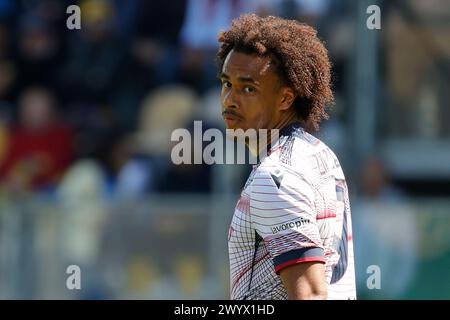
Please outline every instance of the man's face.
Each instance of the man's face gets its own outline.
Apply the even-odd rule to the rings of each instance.
[[[53,116],[54,108],[52,97],[50,94],[42,89],[35,88],[31,88],[25,92],[21,98],[19,103],[20,111],[20,119],[21,125],[25,128],[29,130],[39,130],[46,127],[52,120]]]
[[[276,73],[269,57],[260,57],[256,55],[243,53],[232,50],[225,60],[220,77],[222,84],[221,98],[222,108],[222,114],[228,129],[241,129],[246,130],[250,128],[257,129],[271,129],[275,127],[280,117],[280,112],[279,107],[281,98],[280,93],[281,84],[279,76]]]

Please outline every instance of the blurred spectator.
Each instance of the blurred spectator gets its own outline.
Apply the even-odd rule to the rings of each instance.
[[[135,63],[133,71],[138,73],[133,73],[134,80],[143,81],[148,84],[147,91],[150,87],[176,81],[176,68],[178,64],[178,38],[185,14],[186,0],[178,0],[169,2],[158,2],[140,1],[137,14],[134,37],[130,46],[132,62]]]
[[[290,19],[294,19],[318,28],[320,23],[328,14],[333,4],[333,1],[327,0],[259,0],[259,9],[260,13],[267,15],[271,14],[281,16]]]
[[[382,162],[377,157],[370,157],[363,164],[361,175],[361,194],[359,199],[352,204],[355,245],[355,252],[358,292],[358,296],[363,299],[369,297],[377,299],[402,299],[406,293],[416,272],[417,264],[418,240],[418,228],[412,210],[405,196],[391,184],[388,173]],[[377,290],[368,287],[367,280],[371,274],[367,272],[369,266],[376,266],[380,268],[380,280],[381,288]]]
[[[0,118],[0,164],[3,163],[5,157],[8,151],[8,131],[7,126],[4,121]]]
[[[393,201],[398,200],[404,197],[401,191],[393,185],[391,179],[383,162],[374,156],[369,156],[363,164],[361,176],[360,192],[361,192],[360,196],[366,199],[374,201],[378,200],[383,201]]]
[[[153,174],[153,170],[149,156],[141,153],[137,148],[133,136],[126,134],[122,134],[111,141],[106,152],[106,157],[103,158],[103,166],[107,175],[107,191],[112,201],[132,200],[141,199],[154,188]]]
[[[90,160],[80,160],[71,166],[61,180],[58,190],[58,194],[63,205],[62,213],[66,215],[65,219],[67,220],[70,227],[63,231],[64,235],[64,244],[66,248],[65,258],[83,265],[90,265],[98,254],[98,248],[97,239],[101,222],[105,211],[105,179],[103,171],[97,162]]]
[[[171,146],[170,141],[173,130],[181,128],[190,120],[196,109],[198,102],[198,97],[192,89],[186,86],[174,84],[160,87],[152,91],[143,99],[140,111],[139,120],[136,135],[136,143],[140,149],[148,154],[158,156],[170,156]]]
[[[115,190],[116,197],[121,200],[142,199],[147,194],[155,188],[155,182],[153,177],[154,173],[150,164],[149,157],[141,154],[136,150],[131,137],[126,137],[119,141],[119,145],[116,152],[116,158],[121,156],[124,158],[120,162],[121,166],[119,168],[118,166]]]
[[[64,247],[64,251],[61,255],[65,265],[77,264],[87,274],[80,299],[109,299],[107,293],[103,291],[103,287],[100,281],[99,270],[94,269],[95,262],[97,258],[101,254],[99,246],[102,225],[105,218],[107,205],[107,200],[105,196],[105,175],[102,168],[97,161],[86,159],[81,159],[73,164],[67,171],[60,183],[57,190],[61,206],[59,214],[65,216],[63,218],[65,222],[61,227],[60,232],[65,235],[60,239],[60,245]]]
[[[106,103],[111,94],[114,90],[115,83],[118,79],[118,72],[125,53],[126,47],[120,43],[120,39],[117,33],[117,14],[114,6],[110,1],[102,0],[84,0],[80,2],[80,7],[83,14],[83,26],[80,31],[69,34],[68,55],[60,74],[64,87],[64,95],[66,99],[72,103]]]
[[[175,165],[168,159],[169,166],[164,177],[162,177],[159,181],[157,190],[162,192],[187,193],[207,193],[211,192],[212,184],[211,177],[212,167],[203,163],[194,165],[193,163],[194,153],[192,149],[192,164],[183,164]],[[192,123],[184,126],[189,130],[192,138],[194,137],[194,126]],[[203,151],[207,143],[202,143],[202,149]],[[210,129],[203,124],[203,130]],[[193,142],[191,146],[193,149]]]
[[[0,20],[0,59],[4,59],[11,58],[13,52],[12,51],[12,46],[11,27],[4,21]]]
[[[391,136],[400,137],[411,137],[430,140],[448,137],[450,133],[448,122],[450,114],[447,107],[450,102],[450,96],[448,88],[448,81],[450,74],[450,32],[448,24],[450,13],[450,7],[445,0],[424,1],[408,0],[389,3],[386,15],[386,25],[389,31],[385,35],[384,40],[386,64],[386,80],[388,84],[386,88],[390,98],[390,102],[386,108],[387,118],[386,128]]]
[[[215,57],[218,47],[217,36],[220,31],[228,29],[233,19],[244,13],[255,12],[258,7],[257,1],[251,0],[188,0],[187,9],[186,14],[181,33],[181,43],[182,47],[180,76],[184,82],[194,87],[197,91],[202,92],[210,88],[210,86],[216,84],[217,68],[215,64]]]
[[[9,24],[12,24],[14,18],[17,12],[18,6],[17,1],[15,0],[4,0],[0,1],[0,20]],[[0,39],[2,38],[1,31],[0,32]],[[2,53],[1,49],[0,51],[0,55]]]
[[[55,185],[70,163],[73,155],[73,132],[59,121],[56,115],[56,102],[54,97],[48,89],[39,87],[30,87],[21,94],[19,101],[19,120],[17,124],[12,126],[10,130],[9,147],[4,160],[0,166],[0,178],[3,184],[11,190],[44,190]]]
[[[0,59],[0,118],[6,121],[9,121],[12,115],[13,108],[11,102],[15,99],[16,84],[17,72],[16,67],[13,63],[13,61]]]
[[[68,168],[61,180],[58,188],[59,196],[63,199],[63,203],[69,208],[79,207],[83,208],[94,204],[98,205],[102,203],[105,195],[105,190],[104,185],[105,181],[104,172],[97,162],[89,159],[83,159],[76,162]],[[80,212],[85,212],[84,210],[80,210]]]
[[[18,77],[19,87],[24,88],[38,83],[53,88],[58,88],[58,69],[54,65],[58,65],[62,57],[62,49],[60,40],[51,24],[33,12],[29,12],[21,16],[19,23],[17,45],[17,57]]]
[[[162,186],[166,184],[168,178],[168,172],[173,165],[171,161],[171,135],[174,130],[179,128],[183,128],[194,112],[198,99],[197,95],[188,87],[177,85],[168,85],[152,90],[142,102],[137,130],[133,137],[136,152],[147,157],[152,170],[146,174],[152,178],[150,189],[154,191],[165,191]],[[126,170],[132,170],[129,166]]]
[[[127,35],[127,57],[120,70],[121,78],[116,91],[112,93],[112,102],[115,115],[120,120],[123,127],[130,129],[135,126],[140,102],[150,89],[168,83],[177,82],[180,56],[179,51],[178,39],[185,12],[186,0],[179,0],[167,2],[155,1],[135,0],[133,14],[134,22],[131,26],[133,33]],[[127,1],[126,5],[128,9],[130,5]]]
[[[197,95],[190,87],[179,85],[169,85],[155,89],[144,99],[140,113],[138,129],[135,135],[136,148],[139,153],[147,156],[151,165],[153,190],[161,192],[194,192],[209,191],[210,183],[209,179],[210,165],[176,165],[172,163],[171,156],[172,147],[178,142],[171,142],[171,135],[175,129],[186,128],[190,132],[193,139],[193,125],[200,103]],[[203,123],[203,130],[209,129]]]

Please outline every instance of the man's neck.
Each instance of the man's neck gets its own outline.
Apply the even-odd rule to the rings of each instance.
[[[257,156],[260,158],[268,155],[264,153],[270,152],[271,146],[273,146],[279,138],[280,134],[280,130],[294,123],[298,123],[298,120],[294,113],[288,117],[286,117],[274,125],[272,129],[267,129],[267,138],[257,136],[257,144],[246,143],[249,149],[253,156]],[[272,130],[277,130],[276,134],[272,134]]]

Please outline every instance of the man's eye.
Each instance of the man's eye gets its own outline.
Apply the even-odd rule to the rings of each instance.
[[[252,87],[245,87],[244,90],[246,93],[254,93],[255,91],[256,90]]]
[[[228,81],[223,81],[222,83],[223,87],[230,88],[231,87],[231,83]]]

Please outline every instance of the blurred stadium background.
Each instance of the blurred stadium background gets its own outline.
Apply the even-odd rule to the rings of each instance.
[[[131,0],[0,0],[0,299],[228,299],[228,277],[227,230],[238,194],[250,169],[244,165],[204,165],[174,166],[170,160],[170,132],[176,128],[192,128],[193,120],[203,120],[203,127],[223,128],[219,111],[219,84],[214,63],[217,31],[228,27],[231,19],[244,12],[280,15],[313,24],[326,42],[334,65],[334,85],[336,104],[330,120],[323,124],[318,136],[335,150],[344,168],[350,188],[356,249],[358,295],[359,299],[450,299],[450,4],[447,0],[362,1],[338,0],[183,0],[159,1]],[[82,290],[66,289],[66,268],[73,264],[80,266]],[[81,30],[68,30],[66,9],[71,3],[81,6]],[[381,9],[381,30],[368,30],[366,7],[377,3]],[[381,290],[369,290],[366,284],[370,264],[381,267]]]

